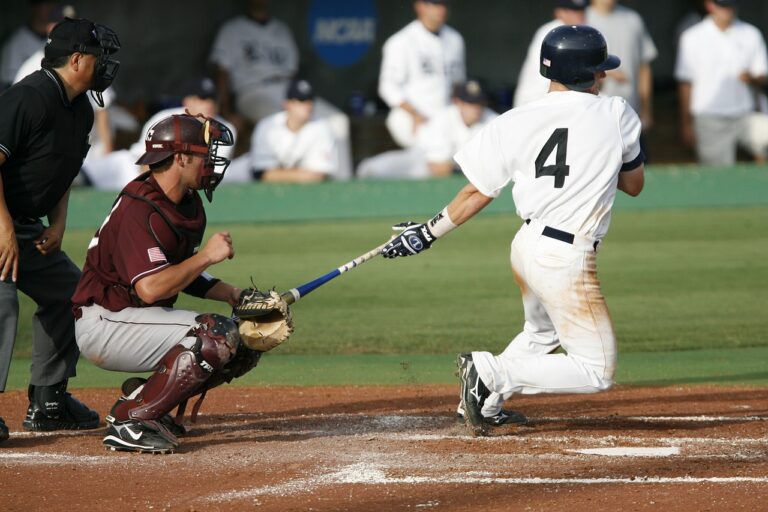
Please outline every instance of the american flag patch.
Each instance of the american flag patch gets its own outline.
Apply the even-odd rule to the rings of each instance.
[[[550,67],[551,65],[551,61],[549,59],[545,58],[542,61],[543,65]]]
[[[148,255],[150,262],[167,262],[166,257],[162,251],[159,247],[154,247],[147,250]]]

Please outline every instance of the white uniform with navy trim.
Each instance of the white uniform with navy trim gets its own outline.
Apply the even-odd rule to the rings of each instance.
[[[362,160],[357,169],[356,176],[361,179],[369,178],[380,179],[425,179],[433,177],[428,164],[450,162],[455,152],[467,142],[487,124],[499,115],[492,110],[486,107],[480,120],[470,127],[465,124],[458,106],[453,104],[439,112],[421,129],[415,145],[407,149],[388,151]]]
[[[252,136],[252,143],[250,155],[252,169],[261,171],[273,168],[300,168],[326,174],[333,178],[337,176],[338,165],[336,148],[330,126],[324,119],[311,119],[297,132],[291,131],[287,125],[287,113],[279,112],[262,120],[257,126]]]
[[[428,119],[450,104],[453,84],[464,82],[466,78],[465,49],[463,37],[455,30],[448,26],[443,26],[437,34],[429,32],[420,21],[415,20],[393,35],[385,42],[379,80],[379,94],[391,109],[387,119],[387,126],[395,141],[403,147],[409,147],[416,142],[411,115],[397,106],[406,101],[420,113]]]
[[[612,324],[596,274],[596,247],[608,229],[620,171],[638,168],[643,158],[639,143],[641,125],[637,115],[622,98],[597,96],[587,93],[565,91],[548,93],[542,98],[507,112],[492,122],[456,154],[455,159],[470,182],[485,195],[496,198],[508,184],[514,183],[512,191],[518,214],[529,222],[523,223],[511,245],[511,262],[515,278],[522,291],[525,315],[524,329],[498,357],[486,352],[473,352],[473,358],[482,381],[495,392],[486,402],[482,414],[489,416],[498,413],[503,398],[513,393],[588,393],[607,389],[612,385],[616,361],[616,343]],[[551,354],[560,345],[567,354]]]

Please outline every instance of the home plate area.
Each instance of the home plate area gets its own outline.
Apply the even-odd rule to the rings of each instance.
[[[529,415],[528,425],[495,428],[488,437],[473,437],[455,418],[457,386],[287,387],[221,388],[209,393],[200,416],[176,454],[161,456],[108,452],[100,445],[104,430],[74,433],[31,434],[17,431],[22,419],[6,412],[23,410],[23,393],[0,394],[0,408],[14,433],[0,448],[0,502],[3,510],[30,510],[30,506],[54,510],[90,509],[129,510],[416,510],[539,510],[572,512],[582,510],[763,510],[768,492],[768,390],[760,388],[692,387],[638,388],[620,387],[599,395],[538,396],[516,397],[505,405]],[[104,412],[111,404],[116,390],[77,390],[76,395]],[[34,481],[35,493],[27,492]]]

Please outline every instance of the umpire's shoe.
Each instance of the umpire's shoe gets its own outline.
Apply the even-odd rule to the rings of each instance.
[[[2,442],[8,439],[9,437],[9,430],[4,421],[3,418],[0,418],[0,442]]]
[[[109,450],[118,451],[127,451],[145,453],[173,453],[178,446],[178,441],[170,437],[166,429],[153,421],[134,420],[116,421],[109,415],[106,419],[108,426],[103,442],[104,446]]]
[[[76,399],[66,391],[67,381],[65,380],[60,383],[52,386],[29,386],[28,395],[30,401],[25,419],[22,424],[26,430],[37,431],[96,429],[99,425],[99,418],[98,414]]]
[[[457,356],[458,373],[461,385],[460,391],[463,408],[465,412],[465,420],[468,427],[470,427],[475,435],[486,435],[488,432],[488,424],[484,422],[481,410],[484,403],[490,392],[480,378],[470,353],[462,353]]]

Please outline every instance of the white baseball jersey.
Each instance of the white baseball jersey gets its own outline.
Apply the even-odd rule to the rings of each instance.
[[[337,153],[331,129],[324,119],[312,119],[297,132],[290,131],[287,126],[287,114],[283,111],[263,119],[257,126],[252,137],[251,158],[252,169],[261,170],[276,168],[299,168],[333,175],[337,170]]]
[[[489,197],[497,197],[510,182],[514,182],[513,195],[518,215],[524,219],[532,219],[551,227],[599,241],[607,231],[617,187],[619,171],[634,169],[643,162],[639,142],[641,124],[637,115],[621,97],[599,97],[586,93],[567,91],[548,93],[542,98],[507,112],[488,125],[456,154],[455,159],[468,179],[480,192]]]
[[[485,108],[480,121],[471,126],[467,126],[463,120],[458,106],[451,105],[435,115],[419,133],[419,139],[418,148],[422,149],[428,162],[441,162],[450,161],[453,155],[477,133],[499,115],[491,109]]]
[[[683,32],[679,45],[675,73],[676,80],[688,82],[692,84],[690,111],[695,115],[734,117],[744,115],[754,109],[754,96],[749,86],[739,80],[739,75],[747,70],[752,76],[763,76],[768,74],[768,59],[765,42],[759,30],[752,25],[736,19],[726,31],[719,30],[710,16]]]
[[[297,48],[289,28],[282,22],[273,18],[263,25],[245,16],[241,15],[225,23],[220,29],[214,42],[210,56],[210,61],[227,70],[231,77],[233,91],[238,95],[250,89],[261,87],[276,82],[288,82],[298,69],[299,56]]]
[[[604,15],[589,6],[586,11],[586,24],[595,28],[601,32],[605,38],[610,52],[621,59],[621,65],[617,70],[627,74],[628,81],[620,82],[608,76],[604,81],[601,87],[601,93],[608,96],[620,96],[626,99],[634,109],[638,109],[640,103],[637,87],[640,66],[655,59],[658,52],[646,28],[642,19],[638,13],[618,4],[610,14]]]
[[[389,38],[383,46],[383,57],[379,80],[379,94],[390,107],[395,107],[406,101],[426,117],[430,117],[450,103],[453,84],[462,82],[466,79],[464,39],[457,31],[448,26],[443,26],[437,35],[428,31],[420,21],[415,20]]]
[[[519,74],[514,99],[514,107],[519,106],[541,97],[547,93],[549,89],[550,81],[540,74],[540,56],[542,43],[546,35],[555,28],[563,24],[559,19],[555,19],[543,25],[536,31],[528,48],[525,60]]]

